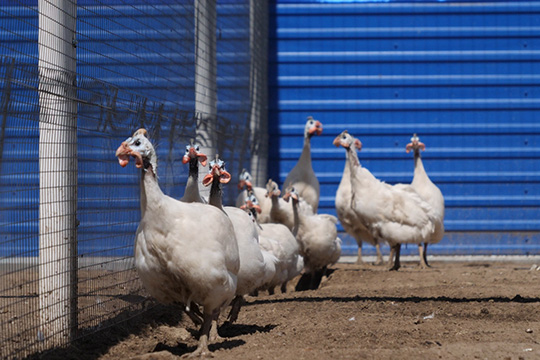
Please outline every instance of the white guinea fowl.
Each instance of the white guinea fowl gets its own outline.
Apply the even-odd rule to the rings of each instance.
[[[234,227],[238,248],[240,260],[240,267],[237,276],[237,285],[236,296],[233,302],[231,311],[229,315],[229,322],[232,323],[236,320],[242,304],[244,296],[256,290],[262,286],[264,280],[266,268],[264,257],[259,246],[258,231],[250,216],[243,210],[236,207],[222,206],[222,193],[221,184],[229,182],[231,178],[229,173],[225,169],[225,165],[223,161],[216,156],[216,159],[210,162],[209,169],[209,173],[203,178],[203,186],[211,186],[209,200],[209,204],[224,211],[230,219]]]
[[[357,259],[357,264],[362,264],[362,245],[364,241],[376,247],[377,259],[375,264],[383,264],[383,258],[380,248],[379,239],[374,238],[373,236],[359,219],[356,213],[351,206],[352,199],[351,178],[350,166],[349,164],[350,158],[347,151],[346,154],[346,160],[342,177],[338,188],[336,192],[335,203],[337,216],[346,232],[350,235],[355,238],[358,246]],[[360,145],[358,140],[350,146],[359,147]],[[333,143],[337,146],[340,144]]]
[[[191,202],[206,203],[200,195],[199,188],[199,183],[198,178],[199,168],[198,166],[199,162],[204,166],[206,166],[207,159],[206,155],[200,152],[199,145],[195,144],[193,139],[190,144],[186,146],[185,153],[182,159],[183,164],[189,163],[189,173],[183,197],[179,200],[181,201],[191,203]]]
[[[202,356],[210,354],[208,343],[212,321],[218,317],[221,309],[229,304],[236,294],[237,276],[240,266],[238,248],[232,223],[222,211],[214,207],[198,203],[184,203],[162,193],[157,180],[157,156],[154,148],[148,139],[146,130],[140,128],[134,135],[123,142],[116,152],[120,165],[124,167],[128,164],[130,157],[135,157],[136,167],[141,169],[141,219],[135,237],[135,265],[142,283],[151,295],[162,303],[180,303],[186,306],[193,302],[203,308],[203,319],[198,346],[191,356]]]
[[[294,225],[292,233],[296,238],[300,246],[300,254],[303,256],[305,272],[310,276],[310,283],[309,288],[314,289],[318,287],[319,279],[325,276],[328,266],[335,264],[339,260],[341,253],[341,240],[337,235],[337,227],[336,229],[337,218],[331,215],[325,214],[320,214],[306,215],[299,211],[299,204],[300,198],[294,187],[289,187],[284,194],[284,199],[287,201],[292,198],[292,205],[294,216]],[[298,290],[303,290],[303,287],[297,287]]]
[[[430,205],[421,198],[411,187],[400,184],[392,186],[377,179],[365,168],[360,165],[354,143],[356,139],[345,130],[333,142],[345,148],[350,158],[352,201],[351,205],[360,220],[371,233],[374,238],[383,239],[388,242],[391,247],[390,263],[395,256],[391,270],[398,270],[400,266],[400,251],[402,243],[419,243],[429,241],[436,227],[437,219]]]
[[[271,222],[270,213],[271,205],[271,201],[266,195],[266,189],[261,187],[253,187],[252,182],[252,177],[250,173],[245,169],[243,169],[239,176],[238,190],[242,190],[236,199],[236,206],[240,208],[245,204],[245,200],[248,195],[248,191],[252,191],[257,198],[260,205],[261,212],[258,217],[258,223],[266,223]]]
[[[269,179],[266,186],[266,196],[270,201],[271,206],[270,209],[270,223],[277,223],[285,225],[288,229],[292,231],[294,224],[294,215],[292,207],[284,200],[280,197],[281,193],[278,184],[271,179]],[[313,215],[312,207],[305,201],[302,198],[299,203],[299,211],[307,215]]]
[[[414,154],[414,176],[411,185],[414,190],[427,202],[429,203],[436,215],[440,220],[436,222],[436,227],[430,240],[424,243],[419,245],[420,264],[422,268],[428,267],[427,256],[427,249],[428,243],[436,243],[440,242],[444,235],[444,225],[445,203],[443,195],[439,188],[432,182],[424,168],[421,157],[420,152],[425,150],[425,146],[420,140],[416,133],[414,134],[410,142],[406,147],[406,152],[408,153],[412,150]]]
[[[301,155],[297,163],[288,174],[283,184],[283,189],[294,186],[301,198],[311,205],[313,213],[317,213],[320,195],[320,185],[312,167],[311,150],[311,139],[313,135],[320,135],[322,132],[322,123],[309,116],[306,123],[304,131],[304,143]]]
[[[300,274],[304,266],[303,259],[299,252],[299,245],[296,239],[290,230],[285,225],[276,223],[259,224],[259,239],[261,246],[267,251],[274,255],[279,261],[276,267],[276,274],[272,281],[266,287],[272,295],[276,286],[280,286],[283,293],[286,292],[288,282]],[[261,211],[257,198],[251,193],[245,200],[245,208],[251,210],[255,221],[257,218],[257,213]]]

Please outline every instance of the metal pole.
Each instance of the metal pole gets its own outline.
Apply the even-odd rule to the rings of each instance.
[[[196,140],[201,146],[201,151],[211,158],[215,154],[217,137],[216,131],[217,127],[217,52],[216,37],[217,15],[216,0],[194,0],[195,31],[195,114],[197,121],[197,133]],[[199,189],[202,195],[207,198],[210,190],[199,183]],[[207,168],[200,167],[200,172],[203,176],[207,173]]]
[[[76,216],[77,202],[77,116],[76,93],[76,43],[75,38],[76,16],[76,0],[39,0],[39,66],[40,76],[39,93],[40,111],[39,132],[40,201],[39,212],[39,294],[41,326],[37,337],[44,341],[45,347],[63,345],[72,340],[77,328],[77,236],[76,232],[77,222]]]
[[[250,141],[251,147],[251,165],[250,169],[254,184],[258,186],[265,186],[267,179],[268,149],[268,114],[267,109],[268,105],[267,101],[268,93],[267,87],[268,35],[268,0],[250,0],[250,49],[251,57],[250,71],[251,119],[250,123],[251,137]]]

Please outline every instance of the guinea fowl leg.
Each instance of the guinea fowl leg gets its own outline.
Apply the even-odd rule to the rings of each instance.
[[[188,316],[193,321],[195,325],[202,325],[203,321],[203,315],[200,311],[199,307],[193,302],[192,301],[189,310],[186,309],[185,311]]]
[[[202,357],[213,356],[208,347],[209,337],[210,332],[212,325],[213,320],[216,312],[211,314],[205,313],[203,315],[203,324],[201,325],[199,341],[197,349],[194,352],[182,355],[182,358],[189,358]],[[217,313],[219,316],[219,309]]]
[[[401,244],[396,244],[395,246],[394,244],[395,250],[395,259],[393,265],[390,269],[390,271],[397,271],[400,267],[400,254]]]
[[[287,291],[287,282],[286,280],[283,284],[282,282],[281,289],[281,293],[286,293]]]
[[[383,263],[383,258],[382,253],[380,249],[380,244],[377,242],[375,246],[377,255],[376,263],[375,261],[374,265],[382,265]]]
[[[224,339],[219,335],[218,328],[219,311],[213,316],[212,321],[211,328],[209,332],[209,341],[214,342],[221,341]]]
[[[421,242],[418,246],[420,259],[420,267],[423,269],[425,269],[429,267],[429,266],[427,262],[426,251],[427,253],[427,243],[422,244]]]
[[[227,323],[230,324],[234,323],[237,320],[240,309],[242,305],[244,299],[243,296],[236,296],[233,300],[231,304],[231,309],[228,316]]]
[[[362,241],[358,240],[357,239],[358,246],[357,257],[356,264],[359,265],[363,264],[362,255]]]
[[[427,265],[425,266],[431,267],[431,264],[430,266],[427,260],[427,251],[428,243],[424,243],[424,253],[423,255],[425,264]]]
[[[387,265],[388,263],[389,270],[391,270],[394,264],[395,252],[395,245],[391,245],[390,248],[390,252]]]

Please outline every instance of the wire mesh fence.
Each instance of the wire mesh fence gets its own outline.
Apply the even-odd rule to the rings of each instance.
[[[114,152],[121,142],[139,128],[147,128],[158,153],[160,186],[167,195],[181,198],[189,169],[180,162],[186,146],[192,138],[205,147],[209,156],[219,152],[231,174],[238,174],[242,168],[255,168],[261,179],[265,177],[266,137],[258,134],[265,130],[265,95],[267,10],[265,1],[175,1],[171,0],[115,1],[81,0],[77,1],[11,0],[0,5],[0,342],[0,357],[17,358],[65,344],[140,313],[149,302],[133,268],[133,238],[140,217],[138,177],[134,168],[120,170]],[[237,193],[232,182],[224,191],[224,203],[232,203]]]

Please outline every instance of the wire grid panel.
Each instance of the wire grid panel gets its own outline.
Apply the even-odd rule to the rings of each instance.
[[[249,2],[217,4],[216,61],[216,86],[217,112],[214,118],[195,113],[195,38],[194,3],[190,1],[78,1],[77,9],[76,36],[72,43],[76,50],[76,94],[74,99],[77,109],[76,169],[76,220],[71,230],[76,229],[76,252],[73,258],[77,270],[70,287],[76,290],[75,307],[76,327],[73,340],[103,329],[140,313],[149,302],[137,278],[132,259],[134,234],[140,217],[139,200],[139,175],[134,167],[121,169],[115,157],[115,149],[138,128],[146,127],[158,153],[160,186],[166,194],[180,199],[187,179],[187,167],[180,162],[187,143],[198,136],[198,130],[204,125],[216,138],[215,149],[226,162],[228,170],[233,176],[249,165],[251,146],[250,118],[251,104],[249,89],[253,53],[250,49]],[[49,339],[57,335],[43,332],[43,321],[40,317],[40,251],[40,184],[39,161],[40,125],[40,96],[46,76],[54,81],[63,73],[38,66],[39,13],[37,0],[0,5],[0,93],[1,97],[0,166],[0,357],[22,357],[50,347]],[[236,195],[234,183],[224,191],[224,204],[232,204]]]

